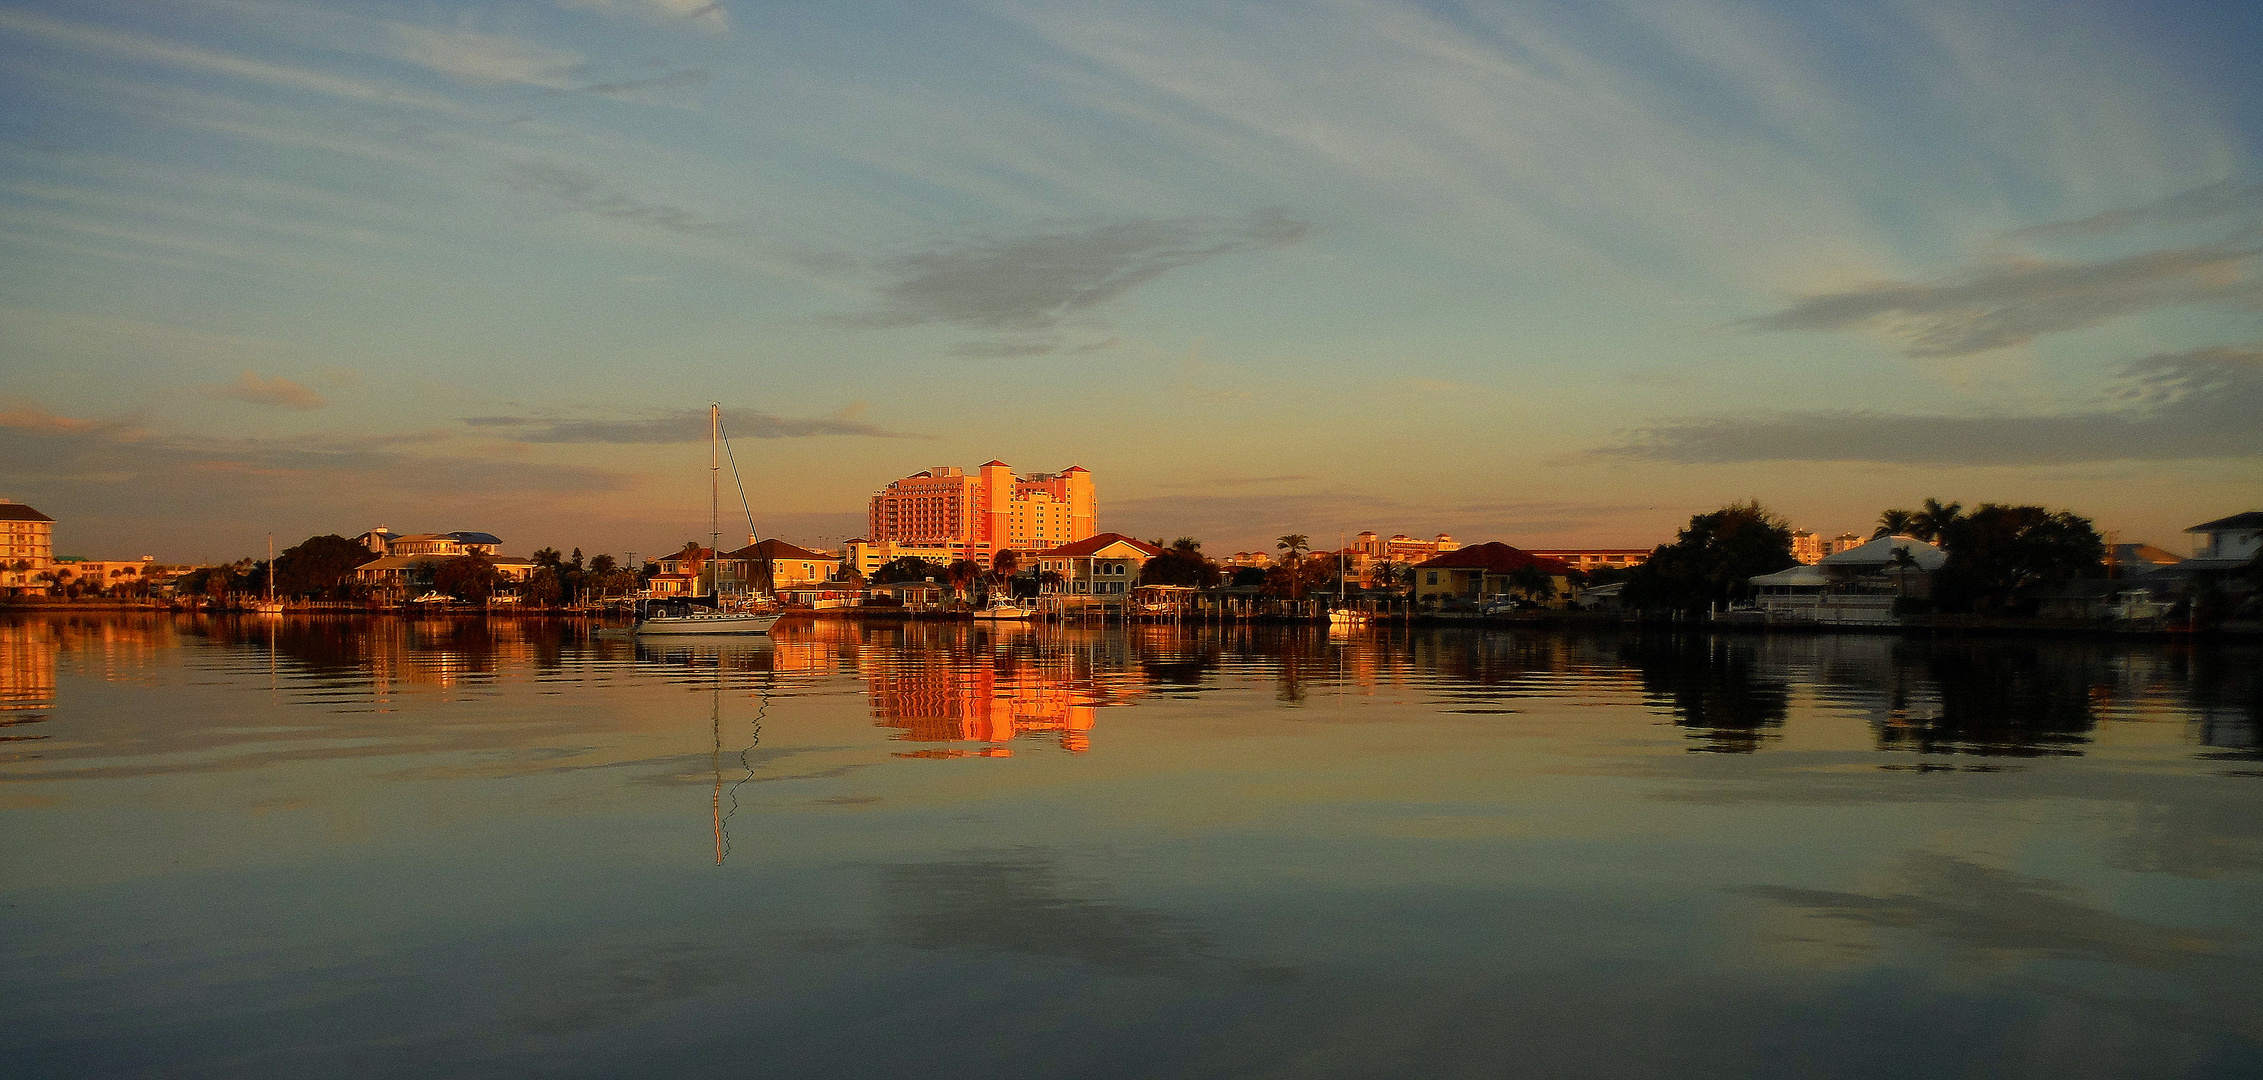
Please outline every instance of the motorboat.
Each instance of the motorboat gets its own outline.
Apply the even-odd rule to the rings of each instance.
[[[987,621],[1029,620],[1037,617],[1037,610],[1033,607],[1020,604],[1007,597],[994,595],[986,606],[976,609],[972,614],[973,619]]]

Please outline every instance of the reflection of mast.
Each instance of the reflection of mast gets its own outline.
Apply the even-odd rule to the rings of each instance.
[[[724,840],[721,804],[722,798],[722,785],[720,767],[721,733],[720,728],[720,711],[724,674],[724,657],[719,650],[717,658],[717,672],[711,711],[711,720],[713,732],[713,748],[711,758],[714,780],[712,804],[715,862],[719,866],[724,862]]]

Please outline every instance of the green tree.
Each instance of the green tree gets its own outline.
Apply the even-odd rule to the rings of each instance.
[[[442,561],[433,571],[432,582],[435,590],[462,600],[483,601],[493,595],[502,582],[502,576],[493,563],[484,556],[476,554],[465,554]]]
[[[600,575],[609,575],[618,568],[618,561],[611,554],[600,554],[591,558],[589,565],[590,572]]]
[[[918,557],[904,556],[889,562],[876,569],[871,580],[877,584],[890,584],[922,581],[928,579],[948,576],[945,569]]]
[[[1796,562],[1791,553],[1791,529],[1755,500],[1692,517],[1689,526],[1679,532],[1674,543],[1657,547],[1648,560],[1628,573],[1627,601],[1633,607],[1700,612],[1712,605],[1733,601],[1750,595],[1749,577],[1780,571]]]
[[[2009,506],[1989,503],[1950,522],[1941,539],[1949,558],[1935,579],[1935,600],[1943,611],[1987,613],[2008,612],[2033,606],[2024,595],[2037,586],[2077,579],[2104,576],[2104,542],[2089,520],[2067,511],[2052,511],[2040,506]]]
[[[549,606],[555,604],[564,592],[560,569],[557,565],[540,566],[521,588],[520,595],[525,601],[538,606]]]
[[[352,540],[333,533],[309,538],[283,552],[276,560],[277,587],[279,592],[296,596],[328,595],[334,598],[343,598],[350,590],[355,569],[374,558],[370,550]]]
[[[1148,560],[1141,569],[1140,583],[1145,584],[1207,587],[1217,585],[1221,575],[1218,566],[1202,554],[1200,542],[1188,537],[1182,537],[1166,546],[1159,540],[1153,542],[1162,550],[1159,555]]]
[[[1309,549],[1309,537],[1305,534],[1286,534],[1277,538],[1277,546],[1283,553],[1281,561],[1266,574],[1266,582],[1271,590],[1292,599],[1302,598],[1306,584],[1305,577],[1301,572],[1305,554]]]
[[[1914,515],[1909,523],[1908,534],[1920,539],[1937,542],[1961,516],[1962,504],[1954,502],[1943,504],[1936,498],[1928,497],[1919,511]]]
[[[1872,540],[1893,535],[1905,535],[1909,533],[1917,516],[1915,512],[1904,509],[1890,509],[1881,513],[1878,526],[1873,533]]]
[[[1556,596],[1557,590],[1553,575],[1537,564],[1528,563],[1511,571],[1508,579],[1513,590],[1527,599],[1537,603],[1545,603]]]

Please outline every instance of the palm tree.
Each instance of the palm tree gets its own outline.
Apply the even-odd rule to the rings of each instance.
[[[1309,550],[1309,537],[1305,534],[1285,534],[1277,539],[1277,545],[1284,553],[1281,563],[1292,600],[1301,600],[1304,589],[1300,565],[1305,552]]]
[[[1937,542],[1941,537],[1961,515],[1961,503],[1952,502],[1944,505],[1936,498],[1928,497],[1919,511],[1913,515],[1909,524],[1909,535],[1931,542]]]
[[[1878,528],[1873,534],[1873,539],[1894,535],[1907,534],[1912,527],[1917,515],[1910,511],[1899,509],[1888,509],[1880,515]]]
[[[1918,564],[1907,548],[1897,546],[1893,550],[1890,562],[1896,572],[1897,599],[1906,595],[1906,585],[1908,572],[1916,568]]]

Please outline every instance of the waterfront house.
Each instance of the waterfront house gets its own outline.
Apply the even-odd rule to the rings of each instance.
[[[1024,561],[1042,576],[1053,575],[1042,583],[1041,592],[1054,606],[1067,610],[1096,607],[1106,611],[1123,611],[1145,563],[1163,552],[1159,547],[1119,533],[1103,533],[1074,542],[1033,553]]]
[[[772,537],[726,553],[720,559],[719,570],[726,582],[739,581],[744,588],[778,594],[790,590],[811,588],[841,578],[842,559],[825,552],[812,551]]]
[[[1519,549],[1501,542],[1487,542],[1444,553],[1414,565],[1414,596],[1418,602],[1481,604],[1491,597],[1505,596],[1522,591],[1516,580],[1526,576],[1527,569],[1536,567],[1547,575],[1554,588],[1551,606],[1563,606],[1570,603],[1572,567],[1562,561]]]
[[[0,499],[0,594],[17,594],[35,590],[44,591],[46,583],[36,579],[39,574],[48,571],[53,560],[52,543],[53,519],[25,504]]]
[[[2175,564],[2172,569],[2184,574],[2220,574],[2239,570],[2252,562],[2263,549],[2263,511],[2250,511],[2187,528],[2184,532],[2198,537],[2194,556]]]
[[[1815,622],[1831,624],[1888,625],[1897,622],[1896,602],[1905,598],[1930,598],[1932,575],[1947,563],[1948,553],[1926,541],[1906,535],[1881,537],[1827,556],[1814,565],[1797,564],[1782,571],[1747,579],[1756,591],[1754,605],[1770,621]]]

